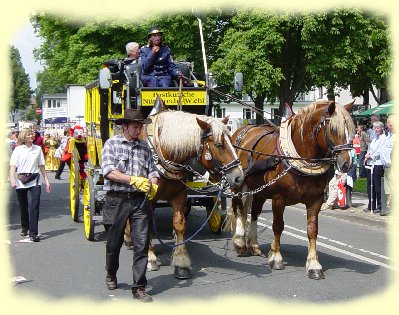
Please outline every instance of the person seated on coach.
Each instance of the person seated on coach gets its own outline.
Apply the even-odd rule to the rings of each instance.
[[[140,55],[142,64],[142,71],[141,78],[142,82],[145,87],[169,87],[174,86],[172,77],[179,78],[183,78],[183,74],[175,64],[173,63],[171,55],[171,49],[163,44],[163,33],[158,26],[154,26],[149,29],[147,36],[149,41],[148,45],[142,47]]]

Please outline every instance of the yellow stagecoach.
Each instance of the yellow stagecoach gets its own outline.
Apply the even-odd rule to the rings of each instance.
[[[114,120],[123,117],[125,108],[140,108],[146,117],[152,110],[156,97],[159,96],[168,108],[196,114],[209,115],[211,111],[207,89],[201,86],[204,82],[197,81],[192,72],[192,64],[185,62],[177,63],[185,77],[189,76],[191,83],[183,87],[181,82],[174,87],[164,88],[151,88],[142,86],[140,80],[140,66],[130,64],[125,60],[111,60],[106,62],[100,72],[99,79],[86,86],[85,109],[85,124],[87,131],[87,139],[88,161],[85,168],[88,177],[82,181],[79,175],[78,160],[77,152],[73,152],[71,161],[70,190],[70,205],[72,217],[78,222],[79,215],[80,201],[83,200],[83,218],[85,235],[88,240],[93,240],[96,223],[102,221],[102,207],[105,195],[103,188],[103,179],[101,167],[101,157],[103,146],[106,140],[120,131],[118,126],[114,124]],[[216,200],[215,194],[201,195],[195,192],[208,184],[203,179],[193,176],[187,184],[189,188],[187,205],[188,209],[193,205],[205,206],[210,217],[208,223],[212,231],[216,233],[220,232],[226,208],[226,201],[223,196],[215,210],[211,211]],[[164,205],[158,201],[157,206]]]

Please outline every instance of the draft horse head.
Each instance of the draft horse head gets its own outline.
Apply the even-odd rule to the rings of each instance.
[[[208,122],[197,117],[196,120],[202,130],[201,135],[201,143],[197,158],[200,164],[204,166],[210,173],[212,177],[220,179],[224,175],[231,188],[239,187],[242,183],[244,179],[242,169],[240,165],[240,161],[231,143],[231,138],[225,126],[230,118],[226,117],[219,122],[218,120],[212,120]]]
[[[159,133],[159,146],[165,159],[177,163],[183,164],[194,158],[214,177],[219,179],[224,175],[230,187],[237,187],[241,185],[244,179],[243,172],[237,155],[231,143],[231,139],[227,125],[228,117],[221,119],[202,115],[198,115],[180,111],[161,111],[156,118],[156,126],[153,131]]]
[[[355,101],[344,106],[338,106],[334,101],[324,103],[316,103],[316,112],[315,116],[317,120],[314,130],[314,137],[317,143],[324,153],[326,157],[331,157],[338,171],[345,173],[352,167],[352,158],[350,151],[352,148],[352,143],[355,132],[355,128],[352,120],[349,114],[349,110]]]

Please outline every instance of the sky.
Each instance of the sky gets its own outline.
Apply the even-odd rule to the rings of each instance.
[[[33,49],[39,47],[41,42],[39,38],[34,34],[33,28],[31,24],[27,23],[23,28],[16,32],[13,40],[11,44],[19,50],[21,57],[22,64],[24,68],[26,73],[29,74],[30,82],[30,86],[32,90],[35,90],[37,86],[36,75],[43,67],[40,63],[35,61],[33,57]]]

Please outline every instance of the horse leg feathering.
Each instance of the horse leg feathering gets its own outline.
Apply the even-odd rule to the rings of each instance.
[[[236,215],[236,225],[232,239],[233,239],[234,248],[238,255],[247,255],[247,243],[246,239],[248,226],[247,222],[248,212],[251,207],[252,201],[252,195],[249,195],[244,198],[242,203],[241,201],[241,206],[239,206],[238,211]],[[243,192],[248,191],[248,188],[245,184],[242,190]]]

